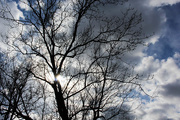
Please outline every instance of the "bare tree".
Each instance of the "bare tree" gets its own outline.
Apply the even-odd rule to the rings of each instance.
[[[128,107],[124,107],[128,101],[129,98],[135,97],[136,91],[138,88],[142,90],[138,75],[133,73],[133,69],[123,61],[124,54],[135,49],[139,44],[143,44],[143,40],[147,37],[143,35],[141,27],[142,18],[140,13],[129,7],[129,6],[125,9],[126,0],[27,0],[27,2],[20,0],[18,1],[28,6],[28,10],[22,10],[24,14],[24,18],[19,19],[15,19],[11,13],[10,7],[2,7],[1,13],[1,17],[22,26],[22,30],[12,41],[7,43],[18,53],[22,54],[18,57],[29,59],[33,62],[31,73],[36,80],[38,80],[49,85],[48,89],[53,89],[54,98],[56,102],[55,107],[59,114],[59,118],[63,120],[80,119],[84,120],[88,119],[96,120],[99,118],[108,120],[114,118],[119,115],[122,116],[130,110]],[[107,8],[112,8],[117,6],[121,6],[118,14],[110,13]],[[111,108],[115,109],[113,113]]]
[[[17,118],[22,118],[28,120],[29,120],[37,119],[35,116],[33,116],[34,113],[40,117],[37,118],[39,119],[48,118],[47,114],[51,117],[52,115],[47,113],[50,111],[44,111],[44,109],[49,107],[46,101],[47,98],[45,93],[46,91],[46,84],[43,84],[33,78],[31,72],[32,68],[31,66],[31,62],[23,61],[22,63],[18,64],[16,59],[14,58],[9,57],[5,56],[7,55],[6,53],[2,54],[1,52],[0,57],[0,99],[0,119],[11,120]]]
[[[21,65],[17,67],[17,63],[16,65],[11,61],[4,57],[2,57],[6,55],[1,55],[0,70],[1,71],[0,76],[0,99],[1,97],[0,104],[0,113],[4,118],[5,120],[10,119],[12,119],[16,117],[20,117],[28,120],[32,120],[32,119],[29,115],[29,108],[26,100],[31,101],[31,98],[27,95],[25,91],[30,89],[28,89],[26,88],[26,84],[28,79],[30,76],[30,72],[28,72],[24,66],[25,65]],[[30,103],[29,101],[28,103]]]

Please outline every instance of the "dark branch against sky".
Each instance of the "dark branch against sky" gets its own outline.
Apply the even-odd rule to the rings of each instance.
[[[150,45],[148,48],[142,46],[138,47],[135,51],[129,53],[124,56],[123,61],[126,61],[128,63],[133,62],[135,69],[135,71],[144,74],[153,74],[154,76],[153,81],[145,82],[144,85],[145,90],[149,92],[150,94],[154,94],[155,98],[154,99],[150,98],[145,95],[142,95],[142,99],[139,99],[139,101],[143,101],[144,104],[131,115],[136,115],[140,119],[144,119],[148,120],[157,119],[171,119],[176,120],[180,119],[179,115],[180,111],[179,112],[180,107],[179,102],[180,98],[179,91],[180,83],[179,85],[180,75],[180,67],[179,69],[180,61],[180,38],[179,34],[180,28],[180,1],[177,0],[172,2],[167,0],[163,2],[164,1],[152,0],[129,0],[127,6],[134,7],[138,12],[142,12],[143,19],[144,21],[142,26],[144,29],[143,33],[150,35],[154,33],[152,37],[148,38],[146,42]],[[16,0],[16,3],[11,3],[11,9],[14,9],[15,11],[13,14],[23,18],[22,12],[25,12],[24,8],[20,8],[23,6],[18,5],[19,1]],[[0,31],[9,30],[3,25],[4,20],[0,19],[0,27]],[[112,7],[108,7],[107,10],[107,14],[111,14]],[[118,7],[116,11],[116,9],[113,10],[113,14],[115,15],[119,14]],[[18,9],[22,10],[21,13]],[[3,48],[3,45],[0,46]]]

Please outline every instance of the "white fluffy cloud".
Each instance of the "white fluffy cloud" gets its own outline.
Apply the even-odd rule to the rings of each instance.
[[[147,120],[163,120],[167,119],[174,120],[179,120],[180,118],[180,104],[179,106],[180,94],[179,92],[180,88],[180,69],[177,64],[180,58],[179,54],[177,52],[173,57],[169,58],[166,60],[159,60],[155,59],[151,56],[145,57],[142,60],[141,64],[134,69],[139,72],[149,72],[155,75],[153,80],[146,82],[145,82],[143,87],[147,92],[151,94],[154,93],[154,99],[151,99],[150,102],[147,102],[141,106],[141,108],[137,110],[135,114],[137,115],[138,119]]]
[[[152,7],[157,7],[167,5],[172,5],[177,3],[180,2],[180,0],[149,0],[149,5],[154,6]]]
[[[28,5],[28,1],[26,0],[19,0],[19,3],[18,3],[21,9],[23,9],[27,11],[30,10],[29,6]]]
[[[154,98],[145,98],[141,107],[136,110],[135,115],[135,117],[136,115],[138,120],[179,120],[180,118],[180,107],[179,103],[180,97],[180,63],[180,55],[179,53],[175,53],[173,57],[170,57],[166,59],[162,59],[162,60],[154,58],[153,56],[149,56],[144,53],[143,55],[139,55],[139,64],[135,67],[135,71],[141,74],[146,75],[150,75],[148,74],[155,75],[153,79],[148,81],[144,81],[143,86],[144,90],[150,95],[154,95]],[[152,43],[152,45],[156,43],[159,39],[159,38],[165,34],[165,31],[161,25],[166,24],[167,17],[168,17],[165,12],[161,7],[165,5],[172,5],[177,3],[180,2],[180,0],[146,0],[141,3],[143,6],[138,9],[141,11],[146,11],[145,13],[143,12],[145,18],[144,20],[147,29],[148,28],[153,29],[157,31],[157,32],[154,36],[149,39],[148,43]],[[141,4],[137,0],[134,4],[136,7],[136,4]],[[130,57],[133,58],[133,56],[137,56],[136,52]],[[155,10],[160,13],[156,14],[154,14]],[[150,16],[156,20],[151,19],[147,19],[149,18],[149,16]],[[145,9],[145,5],[149,9],[145,10]],[[141,54],[141,51],[137,52]],[[143,98],[144,96],[146,94],[143,94]],[[160,15],[160,17],[156,16]],[[157,7],[159,8],[154,8]]]

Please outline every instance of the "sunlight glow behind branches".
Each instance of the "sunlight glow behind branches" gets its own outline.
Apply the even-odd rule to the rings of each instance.
[[[62,87],[64,87],[66,83],[66,78],[58,74],[58,75],[55,76],[55,81],[58,81]]]

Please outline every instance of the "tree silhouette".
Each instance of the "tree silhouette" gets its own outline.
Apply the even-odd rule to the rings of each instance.
[[[33,101],[31,97],[29,96],[35,95],[32,91],[30,94],[25,91],[30,90],[30,89],[31,88],[27,87],[27,83],[30,76],[30,71],[29,73],[26,69],[27,66],[30,70],[30,66],[28,65],[22,65],[24,64],[19,65],[15,64],[12,60],[8,60],[6,56],[1,54],[0,67],[0,72],[1,70],[0,77],[0,99],[1,97],[0,104],[0,113],[4,120],[13,119],[16,117],[20,117],[28,120],[32,120],[32,119],[29,115],[29,109],[31,109],[34,107],[30,107],[27,105],[33,102]],[[37,97],[36,100],[38,99]]]
[[[133,68],[125,62],[123,60],[124,55],[128,52],[134,50],[138,45],[143,44],[143,40],[147,37],[143,35],[141,27],[142,18],[140,13],[139,13],[129,6],[125,8],[126,0],[26,0],[28,1],[18,0],[23,4],[28,6],[28,10],[21,9],[25,18],[15,19],[11,13],[10,7],[2,7],[1,13],[1,17],[12,22],[17,25],[21,26],[22,29],[11,42],[7,42],[19,56],[20,58],[29,60],[23,62],[28,63],[28,61],[32,61],[32,69],[27,70],[32,74],[34,80],[39,82],[39,84],[48,84],[49,94],[54,95],[53,100],[49,101],[52,105],[55,99],[54,108],[58,113],[59,115],[54,114],[53,118],[65,120],[78,119],[86,120],[87,119],[97,120],[99,118],[109,120],[107,119],[112,119],[119,115],[122,116],[131,109],[127,107],[124,107],[130,98],[136,97],[137,90],[143,90],[140,83],[139,75],[133,73]],[[111,13],[108,9],[118,8],[120,6],[118,14]],[[44,102],[44,107],[48,103]],[[113,113],[111,108],[115,109]],[[2,6],[6,5],[3,2]],[[5,40],[8,41],[8,36]]]

